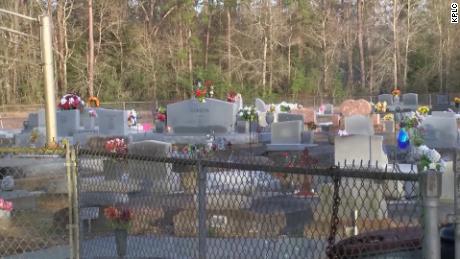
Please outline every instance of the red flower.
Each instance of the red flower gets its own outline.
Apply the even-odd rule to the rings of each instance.
[[[161,113],[157,113],[156,119],[163,122],[166,121],[166,114]]]
[[[119,218],[119,214],[120,214],[117,208],[113,207],[109,207],[104,209],[104,214],[107,219],[111,220],[115,220]]]
[[[232,91],[228,93],[227,96],[227,101],[230,102],[235,102],[236,100],[237,93],[234,91]]]
[[[206,92],[208,91],[205,90],[197,89],[195,95],[197,98],[204,97],[206,96]]]
[[[126,208],[125,208],[123,209],[122,209],[120,214],[119,217],[120,221],[125,222],[129,222],[132,218],[132,214],[130,210]]]

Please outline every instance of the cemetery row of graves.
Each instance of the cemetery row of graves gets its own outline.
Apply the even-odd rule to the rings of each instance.
[[[452,150],[458,146],[458,110],[460,99],[441,94],[432,106],[418,105],[418,94],[394,92],[378,96],[375,104],[362,99],[349,99],[338,105],[324,103],[314,108],[286,102],[269,104],[258,98],[244,103],[240,94],[230,93],[225,101],[213,98],[203,90],[197,89],[192,99],[172,103],[148,112],[153,118],[151,122],[140,123],[142,111],[101,108],[96,97],[85,102],[74,94],[64,95],[56,111],[58,142],[71,144],[69,149],[43,150],[45,143],[45,110],[30,113],[22,129],[11,137],[15,147],[0,148],[2,187],[0,198],[1,256],[37,256],[78,254],[82,257],[126,256],[141,257],[194,258],[206,255],[210,258],[230,257],[247,258],[317,258],[370,253],[390,253],[414,256],[421,253],[422,231],[420,190],[419,183],[421,173],[430,170],[443,173],[441,199],[448,205],[440,211],[442,224],[447,222],[445,215],[452,213],[454,197],[454,174]],[[352,247],[348,237],[381,236],[370,246]],[[388,243],[392,235],[400,235],[399,242]]]

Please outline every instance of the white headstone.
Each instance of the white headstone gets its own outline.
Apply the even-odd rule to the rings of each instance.
[[[452,148],[457,146],[458,140],[458,132],[456,118],[454,117],[450,117],[432,116],[427,118],[422,122],[421,126],[423,129],[422,134],[426,145],[431,148]]]
[[[79,131],[80,127],[80,111],[78,110],[59,110],[56,114],[57,132],[58,136],[62,137],[71,136],[72,136]]]
[[[279,122],[271,124],[271,144],[301,144],[301,137],[303,126],[302,121],[287,121],[285,122]]]
[[[364,166],[366,166],[370,163],[371,166],[376,166],[378,163],[378,167],[383,169],[388,163],[388,159],[383,149],[383,136],[348,135],[350,136],[335,136],[334,149],[335,164],[343,166],[346,160],[347,161],[347,165],[351,165],[354,160],[355,165],[359,166],[362,160]]]
[[[256,98],[255,101],[255,105],[256,111],[261,112],[266,112],[267,110],[267,108],[265,102],[259,98]]]
[[[101,108],[97,110],[97,120],[99,127],[99,132],[101,135],[114,136],[124,136],[129,133],[128,120],[128,111],[107,109]]]
[[[206,102],[202,103],[196,100],[188,100],[167,105],[167,122],[175,134],[209,134],[213,132],[216,133],[224,133],[233,132],[236,120],[236,116],[238,111],[236,103],[231,103],[224,101],[210,98],[206,98]]]
[[[368,116],[360,115],[352,115],[354,116],[345,117],[345,130],[348,134],[353,135],[374,135],[374,130],[372,118]]]

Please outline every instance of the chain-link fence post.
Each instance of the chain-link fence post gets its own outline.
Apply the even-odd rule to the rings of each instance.
[[[200,259],[206,259],[207,249],[206,243],[207,235],[206,217],[207,219],[206,210],[206,168],[202,166],[201,159],[199,157],[197,168],[198,166],[198,225],[199,245],[198,249],[199,249],[198,253]]]
[[[436,259],[440,259],[441,253],[440,235],[438,226],[439,222],[439,213],[438,209],[439,205],[439,198],[441,195],[441,188],[442,174],[439,172],[431,170],[422,173],[422,178],[421,180],[423,200],[423,217],[424,223],[423,227],[424,229],[423,238],[424,242],[423,247],[424,258]]]
[[[460,161],[457,160],[460,159],[457,148],[454,148],[453,153],[453,159],[454,181],[454,197],[455,211],[454,209],[455,217],[455,257],[456,259],[460,259],[460,172]]]
[[[78,181],[78,173],[77,156],[77,152],[75,147],[71,147],[71,156],[72,170],[72,185],[73,191],[72,189],[73,197],[72,204],[73,208],[74,234],[74,252],[75,250],[74,258],[79,259],[80,257],[80,223],[79,204]]]
[[[70,258],[76,258],[75,255],[75,248],[74,231],[75,231],[73,219],[74,220],[73,214],[74,214],[73,208],[74,210],[73,202],[74,198],[73,197],[73,174],[72,176],[73,170],[73,166],[71,156],[71,151],[70,146],[67,142],[66,147],[66,165],[67,187],[68,193],[69,215],[69,243],[70,247],[69,250],[70,254]]]

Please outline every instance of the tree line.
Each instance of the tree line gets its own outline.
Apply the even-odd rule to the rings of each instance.
[[[231,90],[240,92],[245,96],[277,97],[330,96],[336,97],[373,95],[390,92],[395,86],[403,92],[414,91],[419,93],[440,92],[455,92],[460,90],[460,53],[460,25],[450,23],[450,1],[440,0],[164,0],[0,0],[0,7],[34,17],[45,13],[51,15],[54,26],[54,50],[57,91],[58,95],[75,92],[86,98],[93,94],[103,101],[173,99],[188,98],[195,80],[212,80],[217,97],[223,97]],[[19,35],[6,30],[0,30],[0,85],[1,89],[0,104],[43,103],[43,86],[39,43],[36,38]],[[0,14],[1,26],[38,36],[40,30],[36,24],[11,16]]]

